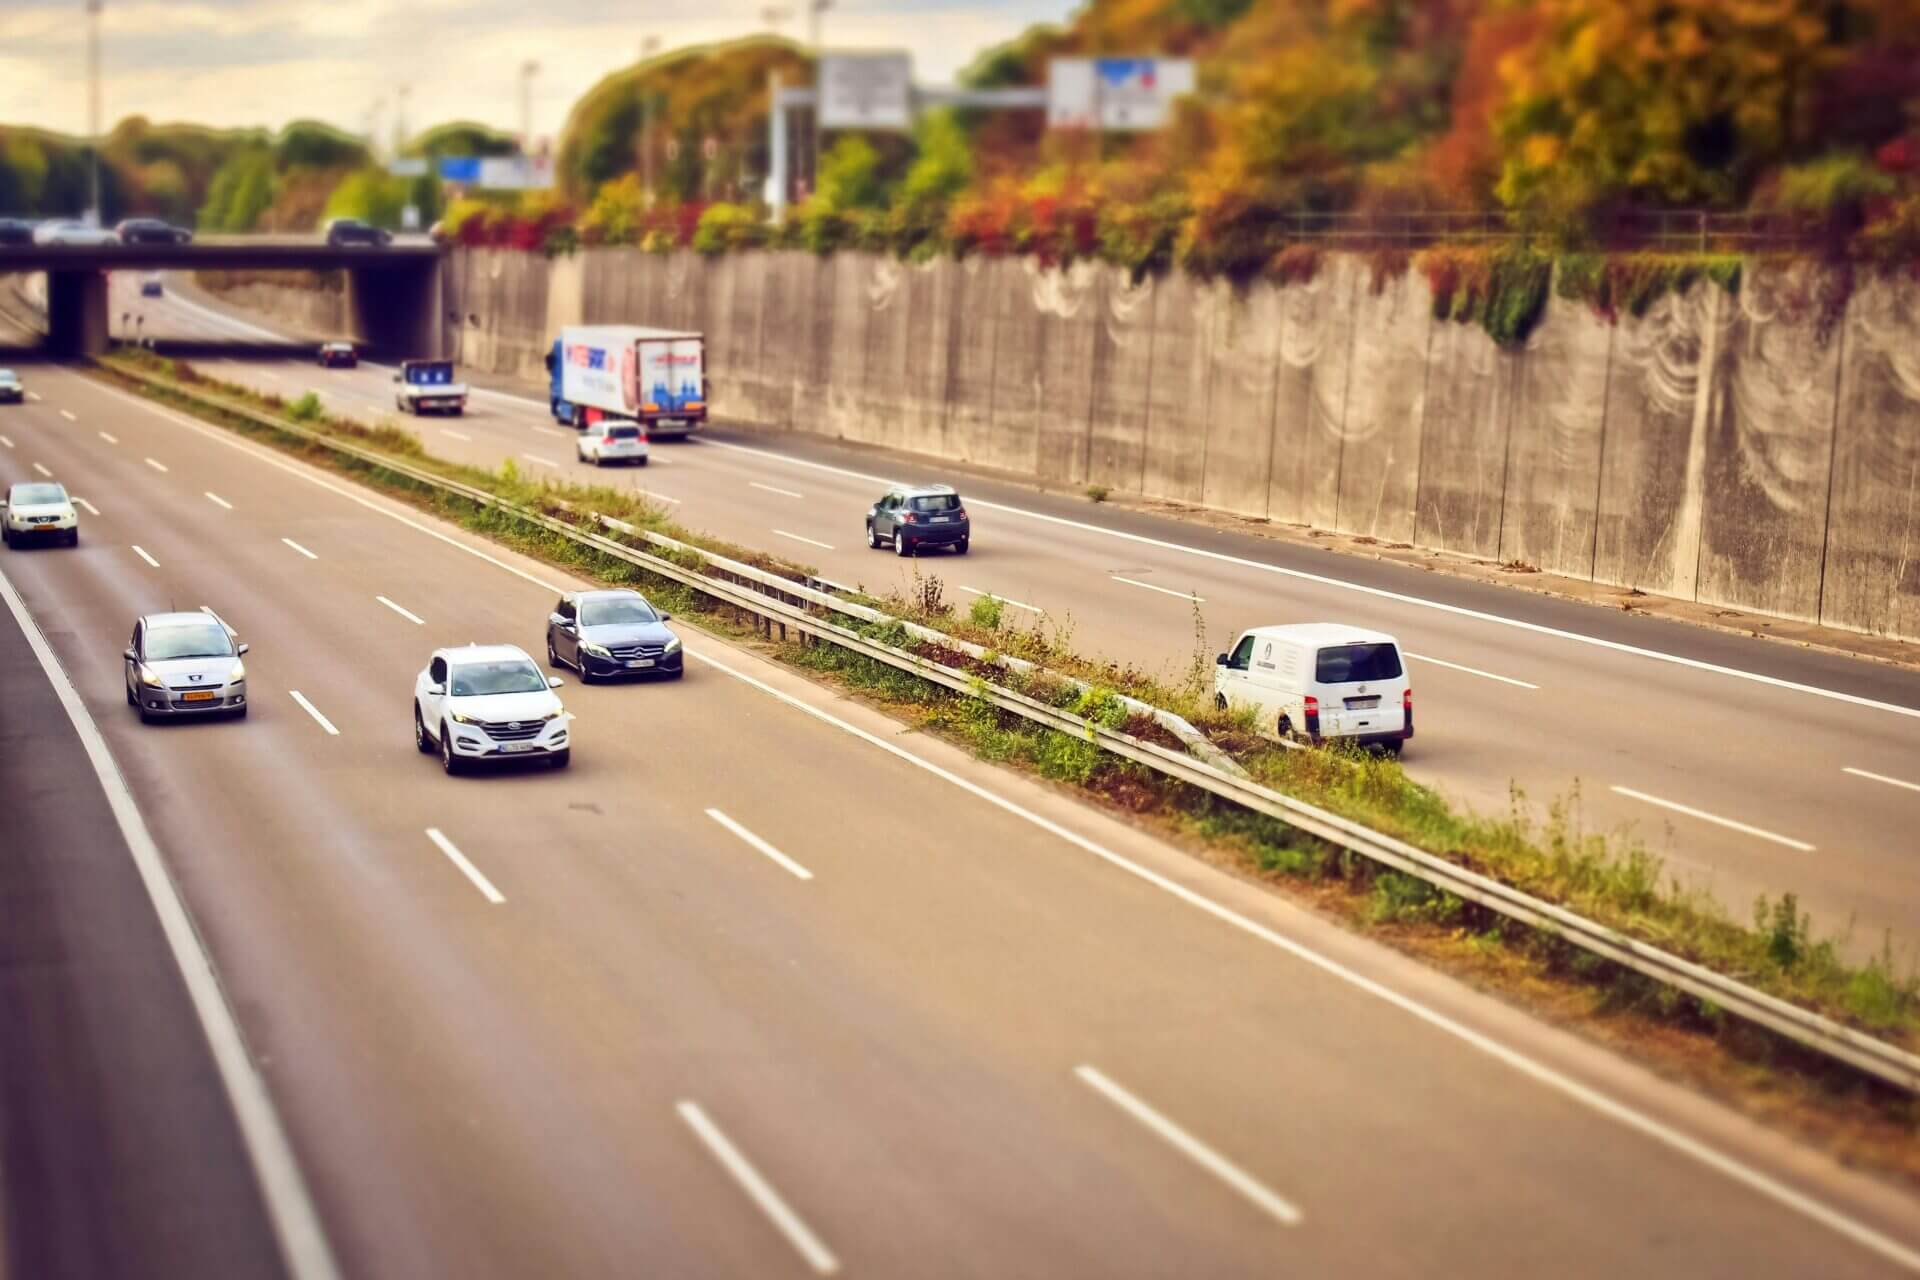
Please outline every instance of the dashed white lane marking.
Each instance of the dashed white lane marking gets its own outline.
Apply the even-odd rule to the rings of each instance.
[[[417,625],[424,625],[424,620],[383,595],[376,595],[376,600],[397,614]]]
[[[166,465],[151,457],[145,457],[144,461],[146,465],[162,473],[167,473],[169,469]]]
[[[1454,670],[1529,690],[1538,690],[1540,686],[1536,684],[1439,659],[1406,651],[1406,657],[1421,662]]]
[[[1009,598],[990,591],[986,591],[962,584],[959,589],[972,595],[987,597],[997,600],[1001,603],[1038,614],[1045,612],[1038,607]]]
[[[749,482],[749,487],[778,495],[796,499],[804,499],[804,495],[798,492],[756,482]]]
[[[321,727],[329,736],[339,736],[339,731],[325,715],[319,711],[312,702],[297,690],[289,690],[291,696]]]
[[[438,828],[427,828],[426,835],[440,850],[493,905],[501,905],[507,900],[492,883]]]
[[[210,491],[203,491],[204,496],[216,505],[226,510],[233,510],[233,505],[222,497]]]
[[[1911,782],[1851,767],[1844,767],[1843,772],[1858,777],[1913,791],[1920,792],[1920,783]]]
[[[712,819],[754,849],[801,880],[810,880],[814,877],[809,870],[718,809],[709,808],[704,812]]]
[[[1183,1154],[1272,1217],[1289,1226],[1298,1225],[1302,1219],[1301,1211],[1184,1129],[1089,1064],[1075,1067],[1075,1076]]]
[[[819,548],[831,551],[837,549],[832,545],[810,538],[779,529],[771,529],[776,535],[784,537]]]
[[[816,1273],[828,1276],[839,1272],[838,1260],[696,1103],[684,1100],[675,1105],[678,1114],[739,1186],[775,1226]]]
[[[1610,788],[1615,793],[1701,820],[1804,852],[1814,852],[1814,845],[1741,822],[1682,804],[1650,795],[1630,788],[1615,785]]]
[[[160,567],[157,561],[143,548],[138,545],[131,546],[132,551],[152,567],[156,568]]]
[[[317,555],[300,544],[289,538],[283,537],[279,539],[288,547],[310,560],[318,560]]]
[[[1167,595],[1197,604],[1204,604],[1205,600],[1190,592],[1184,592],[1163,587],[1124,576],[1115,574],[1109,577],[1115,581]]]

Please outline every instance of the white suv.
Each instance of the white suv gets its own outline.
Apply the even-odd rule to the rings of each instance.
[[[448,774],[461,773],[469,762],[533,757],[547,759],[556,768],[565,768],[570,760],[570,724],[572,719],[553,690],[563,685],[561,679],[546,677],[523,650],[511,644],[438,649],[416,680],[412,711],[416,745],[423,754],[437,751]]]
[[[611,462],[632,462],[644,466],[648,464],[649,444],[647,436],[637,423],[608,419],[587,428],[577,440],[578,460],[599,466]]]
[[[65,488],[57,483],[33,482],[14,484],[0,501],[0,541],[15,547],[33,539],[59,540],[76,547],[79,541],[77,515]]]

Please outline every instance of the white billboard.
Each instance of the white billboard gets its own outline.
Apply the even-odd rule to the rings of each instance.
[[[1195,91],[1195,64],[1189,59],[1136,57],[1132,58],[1055,58],[1049,64],[1048,103],[1048,127],[1114,130],[1150,130],[1163,127],[1170,119],[1173,100]]]
[[[819,125],[826,129],[908,130],[912,127],[913,103],[910,55],[904,51],[826,52],[820,58],[818,91],[820,95]]]
[[[551,188],[554,183],[554,164],[551,154],[538,154],[531,156],[519,155],[480,158],[474,185],[486,190],[538,190]]]

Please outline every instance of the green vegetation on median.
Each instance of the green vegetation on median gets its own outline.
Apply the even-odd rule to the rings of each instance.
[[[1467,813],[1408,777],[1397,761],[1341,749],[1291,749],[1257,735],[1248,716],[1214,706],[1208,635],[1197,606],[1193,652],[1175,675],[1162,677],[1076,653],[1071,618],[1015,624],[1001,602],[982,596],[957,617],[940,579],[917,564],[906,591],[863,599],[895,615],[1046,669],[1020,674],[974,658],[958,647],[913,639],[900,623],[863,625],[869,636],[1140,738],[1179,748],[1149,717],[1128,715],[1116,692],[1174,712],[1196,726],[1259,781],[1285,794],[1357,821],[1785,999],[1906,1046],[1920,1045],[1920,977],[1900,967],[1889,941],[1864,962],[1849,959],[1839,940],[1816,938],[1793,895],[1756,903],[1751,924],[1737,919],[1705,893],[1682,883],[1635,837],[1587,829],[1577,789],[1539,811],[1517,792],[1502,816]],[[1044,729],[971,697],[836,646],[792,641],[771,646],[784,661],[869,697],[913,725],[1080,791],[1126,813],[1197,841],[1252,875],[1295,882],[1345,919],[1456,962],[1512,966],[1588,993],[1590,1011],[1634,1015],[1712,1035],[1744,1057],[1824,1075],[1817,1063],[1699,1003],[1399,873],[1387,871],[1277,822],[1099,750],[1084,738]],[[142,381],[133,384],[143,393],[359,478],[510,546],[603,581],[641,585],[669,608],[724,633],[747,637],[756,628],[713,599],[496,509],[431,491],[400,475]],[[670,524],[657,506],[631,491],[528,480],[510,461],[495,473],[430,458],[414,435],[389,424],[370,426],[320,412],[304,425],[574,524],[598,512],[798,581],[807,570]],[[281,400],[203,379],[188,366],[146,353],[125,353],[106,361],[257,412],[295,418]],[[716,572],[698,551],[672,557],[697,572]]]

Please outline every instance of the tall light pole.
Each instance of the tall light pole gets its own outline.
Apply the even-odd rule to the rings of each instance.
[[[654,90],[642,83],[641,90],[642,102],[642,155],[643,181],[646,203],[650,209],[654,203],[653,125],[654,103]],[[658,35],[644,38],[640,47],[641,63],[645,63],[661,48],[662,40]]]
[[[824,98],[824,87],[821,74],[822,49],[821,16],[832,4],[832,0],[807,0],[808,28],[808,43],[815,62],[814,95],[812,118],[809,196],[817,192],[819,181],[821,134],[820,121]]]
[[[528,155],[532,153],[532,82],[540,69],[538,61],[528,60],[521,65],[519,76],[520,130],[522,153]]]
[[[407,105],[411,92],[411,85],[402,83],[396,90],[397,103],[393,134],[393,154],[398,157],[407,139]]]
[[[86,0],[87,30],[87,67],[89,86],[89,134],[91,142],[89,218],[95,226],[101,222],[101,145],[100,22],[105,0]]]

